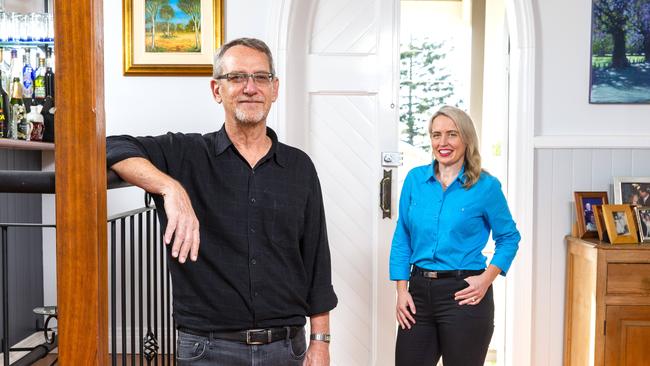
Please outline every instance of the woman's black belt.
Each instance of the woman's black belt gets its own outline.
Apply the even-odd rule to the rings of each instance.
[[[479,275],[484,272],[484,269],[476,270],[456,270],[434,271],[428,270],[421,268],[417,266],[413,266],[412,272],[412,276],[414,275],[423,277],[431,279],[454,278],[465,278],[470,276]]]
[[[202,337],[240,342],[251,345],[258,345],[267,344],[281,340],[286,339],[288,333],[290,338],[294,338],[304,327],[288,326],[290,327],[284,327],[260,329],[254,329],[238,331],[222,331],[214,332],[200,331],[181,327],[177,328],[182,332]]]

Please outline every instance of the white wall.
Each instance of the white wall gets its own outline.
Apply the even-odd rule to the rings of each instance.
[[[104,1],[104,41],[106,134],[155,135],[163,134],[169,131],[206,133],[219,129],[223,122],[224,115],[221,107],[213,100],[209,87],[210,76],[198,77],[123,77],[122,48],[122,3],[115,1]],[[266,34],[273,33],[269,28],[277,22],[272,18],[275,12],[270,9],[274,3],[256,0],[225,1],[225,41],[241,37],[255,37],[273,43]],[[108,195],[109,215],[141,206],[142,200],[142,190],[132,188],[109,191]],[[273,126],[275,122],[271,120],[269,124]]]
[[[573,191],[609,191],[609,201],[613,201],[612,188],[613,176],[650,176],[650,166],[644,163],[650,156],[650,105],[593,105],[588,103],[589,88],[590,56],[591,1],[534,0],[536,42],[536,100],[534,204],[533,271],[533,304],[532,365],[562,365],[566,258],[566,247],[564,236],[570,233],[572,223],[575,219]]]
[[[169,131],[205,133],[219,129],[223,122],[224,115],[220,106],[212,98],[209,86],[210,77],[123,77],[122,50],[122,1],[104,0],[104,77],[106,124],[106,134],[155,135],[163,134]],[[277,37],[273,27],[277,27],[279,12],[271,7],[278,4],[270,1],[250,0],[241,0],[231,1],[225,0],[225,34],[226,40],[242,37],[252,37],[259,38],[267,42],[273,50]],[[44,234],[44,295],[46,304],[56,304],[56,253],[51,232]],[[108,216],[143,206],[143,191],[135,187],[108,191]],[[43,222],[54,222],[54,195],[43,195]],[[47,171],[53,169],[53,154],[43,155]],[[273,110],[269,119],[269,126],[275,126]]]

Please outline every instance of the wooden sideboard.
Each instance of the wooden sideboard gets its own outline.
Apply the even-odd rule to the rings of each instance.
[[[564,366],[623,366],[650,365],[650,244],[641,244],[613,245],[595,240],[567,237],[567,263],[564,341]]]

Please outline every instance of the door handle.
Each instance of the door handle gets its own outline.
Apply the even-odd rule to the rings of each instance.
[[[383,177],[380,182],[380,207],[382,211],[382,219],[391,218],[392,214],[391,206],[392,206],[391,198],[392,176],[392,170],[383,170]]]

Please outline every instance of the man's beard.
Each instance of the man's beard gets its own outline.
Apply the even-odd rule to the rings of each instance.
[[[259,111],[251,112],[245,111],[239,108],[235,108],[235,115],[236,121],[242,124],[257,124],[265,120],[266,116],[265,111]]]

